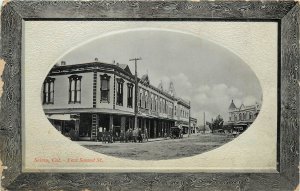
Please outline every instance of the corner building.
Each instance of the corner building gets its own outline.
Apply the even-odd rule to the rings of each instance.
[[[164,91],[162,85],[157,88],[150,84],[149,75],[145,75],[138,79],[138,91],[137,100],[135,100],[135,77],[130,70],[128,65],[120,64],[111,64],[99,62],[88,63],[72,65],[57,65],[52,68],[43,84],[41,96],[44,111],[50,122],[63,134],[67,134],[72,128],[79,136],[79,140],[96,140],[99,127],[103,131],[111,130],[117,138],[120,134],[121,130],[126,131],[130,128],[134,129],[134,109],[136,101],[138,108],[138,126],[144,133],[147,132],[149,138],[163,137],[166,133],[170,134],[170,127],[175,126],[180,126],[186,129],[188,126],[190,113],[190,104],[182,99],[175,96],[173,84],[170,84],[170,91]]]

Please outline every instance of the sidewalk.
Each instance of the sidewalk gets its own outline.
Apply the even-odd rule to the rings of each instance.
[[[105,143],[93,141],[73,141],[83,146],[84,145],[92,146],[95,145],[100,145],[115,144],[134,144],[131,142],[126,143],[124,142],[125,143],[120,143],[119,141],[112,143]],[[161,141],[172,140],[169,137],[167,138],[154,138],[148,139],[148,141],[142,143],[147,143]],[[187,138],[188,136],[188,134],[186,134],[182,136],[184,137],[182,138]],[[193,136],[196,134],[191,134],[191,136]]]

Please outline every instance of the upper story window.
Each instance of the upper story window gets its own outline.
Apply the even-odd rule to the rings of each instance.
[[[153,110],[154,108],[154,96],[155,95],[151,94],[151,102],[150,106],[151,108],[149,109]]]
[[[243,113],[243,120],[246,121],[246,113]]]
[[[161,114],[162,112],[162,107],[163,109],[162,104],[163,106],[162,98],[160,98],[160,106],[159,110]]]
[[[145,107],[146,105],[146,98],[145,91],[143,91],[142,98],[142,107],[145,108],[147,107]]]
[[[149,93],[145,92],[145,97],[144,108],[149,108],[147,107],[148,105],[148,94]]]
[[[81,82],[82,76],[75,75],[71,75],[69,78],[69,103],[81,103]]]
[[[101,96],[100,98],[100,102],[108,102],[109,104],[110,98],[110,76],[109,76],[106,74],[102,75],[100,75],[100,92]]]
[[[54,104],[54,83],[55,79],[53,78],[47,77],[45,81],[44,80],[43,89],[43,104]]]
[[[132,108],[133,106],[133,84],[129,83],[127,85],[127,107]]]
[[[159,110],[158,101],[159,103],[158,99],[158,98],[159,97],[155,96],[155,111],[158,111]]]
[[[143,106],[142,105],[142,92],[140,92],[139,101],[139,107]]]
[[[242,121],[242,113],[239,113],[239,121]]]
[[[152,99],[154,99],[152,101],[154,102],[152,103],[153,105],[152,107],[153,111],[156,111],[156,105],[155,100],[155,96],[154,94]]]
[[[177,114],[177,107],[175,106],[174,110],[175,112],[175,117]]]
[[[117,81],[117,94],[116,92],[117,96],[117,99],[116,104],[122,106],[123,106],[123,88],[124,80],[122,78],[118,78]]]
[[[251,112],[249,114],[249,120],[252,120],[253,118],[253,116]]]

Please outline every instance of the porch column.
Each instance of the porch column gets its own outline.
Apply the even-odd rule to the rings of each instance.
[[[153,121],[154,127],[154,137],[155,139],[157,137],[156,132],[157,134],[157,129],[156,131],[157,127],[157,121],[155,120]]]
[[[148,118],[147,120],[146,117],[144,122],[142,131],[145,132],[145,130],[147,127]]]
[[[113,131],[113,115],[110,115],[109,118],[109,130]]]
[[[122,116],[121,119],[121,131],[125,132],[126,121],[126,117],[124,116]]]
[[[147,133],[148,138],[150,138],[150,129],[151,123],[151,119],[149,119],[148,123],[149,122],[147,127],[147,131],[148,135]]]

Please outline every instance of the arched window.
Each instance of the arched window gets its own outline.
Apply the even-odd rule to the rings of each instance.
[[[74,75],[73,75],[69,77],[69,103],[80,103],[81,101],[81,82],[82,76]]]
[[[100,75],[100,81],[101,79],[100,88],[100,94],[101,92],[100,102],[108,102],[109,104],[109,95],[110,85],[109,80],[110,82],[110,76],[109,76],[106,74],[102,75]]]
[[[54,83],[55,79],[53,78],[47,77],[45,81],[44,80],[43,89],[43,104],[54,104]]]
[[[149,93],[145,92],[145,98],[144,107],[147,108],[148,102],[148,94]]]
[[[127,83],[127,106],[128,108],[132,108],[133,106],[133,84],[131,83]]]
[[[253,116],[252,112],[249,112],[249,120],[253,120]]]
[[[143,106],[142,105],[142,92],[140,90],[139,103],[139,107]]]
[[[243,120],[246,121],[246,113],[243,113]]]
[[[242,113],[240,113],[239,116],[239,121],[243,120],[242,119]]]
[[[116,95],[117,93],[116,97],[117,96],[116,104],[122,106],[123,106],[123,88],[124,80],[121,78],[117,78],[117,90]]]

